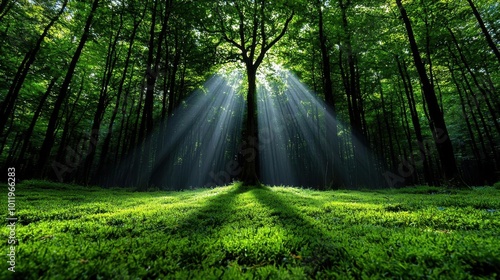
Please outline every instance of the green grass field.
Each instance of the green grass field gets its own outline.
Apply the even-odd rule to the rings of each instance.
[[[36,181],[27,181],[16,186],[17,238],[15,274],[9,271],[6,254],[0,274],[1,279],[258,279],[409,278],[500,279],[500,190],[488,187],[457,191],[427,187],[373,191],[318,191],[288,187],[267,187],[251,188],[234,185],[218,188],[176,192],[157,191],[151,192],[137,192],[121,189],[110,190]],[[7,243],[9,229],[3,226],[0,237]]]

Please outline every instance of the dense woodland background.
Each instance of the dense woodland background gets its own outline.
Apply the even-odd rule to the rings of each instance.
[[[110,173],[122,178],[146,168],[151,168],[156,149],[169,135],[160,133],[154,145],[135,150],[164,120],[168,121],[184,99],[221,68],[230,67],[239,59],[238,53],[223,34],[252,33],[258,27],[240,28],[237,24],[230,30],[219,30],[220,19],[230,20],[254,15],[255,27],[264,14],[267,31],[282,30],[291,11],[293,15],[285,35],[267,54],[266,60],[273,61],[292,71],[327,104],[345,126],[336,127],[331,143],[336,146],[344,169],[356,171],[356,147],[350,142],[353,133],[373,151],[373,163],[386,185],[395,186],[418,184],[448,184],[457,178],[470,185],[494,183],[500,176],[500,101],[498,89],[500,85],[500,4],[491,0],[400,0],[272,1],[88,0],[0,0],[0,166],[15,166],[18,179],[39,178],[86,183],[100,183],[101,174]],[[443,117],[453,149],[452,158],[444,156],[434,128],[440,113]],[[438,108],[430,108],[423,95],[431,90],[436,94]],[[135,153],[140,161],[122,161]],[[420,60],[415,58],[414,45],[418,47]],[[128,165],[124,170],[109,167]],[[350,178],[355,181],[356,173],[351,171]],[[299,152],[294,159],[300,163]]]

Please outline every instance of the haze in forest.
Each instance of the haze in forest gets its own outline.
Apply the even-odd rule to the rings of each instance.
[[[440,185],[452,187],[492,184],[499,179],[500,99],[499,8],[495,1],[331,1],[164,1],[108,0],[18,1],[2,0],[0,8],[0,166],[16,168],[19,179],[41,179],[107,186],[132,186],[144,190],[151,188],[181,189],[241,181],[247,185],[292,185],[323,189],[393,187],[413,185]]]

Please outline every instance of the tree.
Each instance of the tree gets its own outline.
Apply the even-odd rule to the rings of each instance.
[[[488,45],[496,56],[500,64],[500,53],[490,34],[487,29],[482,18],[477,9],[472,1],[473,0],[467,0],[479,25],[488,44]]]
[[[45,167],[52,148],[54,144],[56,125],[61,107],[68,94],[68,90],[75,70],[83,49],[89,37],[90,29],[93,22],[94,16],[98,8],[99,0],[94,0],[91,9],[87,18],[85,26],[78,45],[74,53],[65,77],[59,91],[57,99],[46,131],[45,138],[40,151],[38,166],[40,166],[38,170],[40,177],[43,173],[43,167]]]
[[[396,0],[396,2],[406,29],[411,51],[413,56],[414,63],[419,75],[422,88],[429,112],[431,124],[431,128],[438,151],[441,164],[446,179],[451,180],[457,179],[458,171],[451,141],[445,121],[436,96],[434,88],[427,75],[414,35],[412,25],[407,13],[400,0]]]
[[[53,177],[50,168],[59,163],[61,179],[83,183],[99,178],[107,183],[146,187],[172,187],[180,181],[164,180],[166,172],[175,171],[171,158],[206,165],[211,168],[234,159],[237,149],[240,153],[240,179],[250,184],[264,179],[264,171],[258,164],[264,140],[258,138],[267,117],[260,102],[271,97],[275,108],[292,105],[290,99],[272,94],[282,87],[259,91],[259,80],[269,58],[291,72],[320,99],[325,101],[324,107],[336,116],[334,122],[323,109],[301,101],[308,112],[287,114],[287,134],[268,146],[284,152],[300,179],[297,184],[330,188],[341,182],[347,187],[365,185],[365,178],[393,172],[390,185],[435,184],[456,174],[470,184],[491,183],[498,180],[500,157],[500,130],[498,89],[500,85],[498,53],[498,20],[500,13],[492,1],[411,1],[400,10],[402,0],[389,2],[340,0],[331,1],[239,0],[209,1],[165,0],[120,0],[98,1],[0,0],[0,166],[16,166],[20,177]],[[210,142],[194,129],[180,146],[184,151],[176,154],[167,151],[172,135],[180,126],[176,118],[183,109],[194,109],[186,98],[218,70],[230,63],[247,71],[240,106],[246,98],[246,115],[233,114],[243,126],[231,132],[230,148],[213,159],[204,158]],[[296,124],[309,120],[309,135],[291,134],[297,132]],[[197,173],[201,185],[205,171],[183,166],[182,170]],[[321,138],[318,143],[309,145],[306,136]],[[138,181],[154,178],[158,180],[138,185]],[[267,86],[278,81],[268,76]],[[112,170],[117,164],[124,168]]]
[[[9,2],[13,2],[14,1],[5,0],[1,0],[0,5],[0,22],[11,8],[12,8],[13,4]]]
[[[128,73],[131,62],[131,59],[134,45],[140,24],[143,22],[146,12],[147,5],[144,5],[143,10],[136,11],[130,7],[132,18],[132,28],[131,28],[127,51],[121,76],[119,79],[116,98],[115,102],[115,106],[110,119],[107,132],[102,146],[101,155],[98,166],[96,172],[100,173],[107,168],[105,168],[106,163],[109,159],[108,152],[110,148],[112,135],[113,135],[113,127],[115,126],[115,122],[120,106],[125,106],[120,103]],[[125,8],[120,12],[122,12],[121,17],[125,17]],[[125,108],[122,109],[125,111]],[[121,132],[119,135],[121,136]]]
[[[323,13],[323,9],[324,5],[322,0],[317,0],[316,7],[318,15],[318,28],[319,42],[321,54],[322,75],[323,85],[323,90],[326,104],[329,106],[329,111],[335,116],[335,101],[333,91],[331,65],[329,53],[330,49],[327,43]],[[337,188],[340,184],[338,170],[340,155],[340,149],[337,124],[327,123],[328,131],[328,135],[331,135],[331,139],[329,139],[334,150],[333,154],[328,162],[331,164],[331,170],[333,170],[334,180],[332,183]]]
[[[212,34],[219,34],[228,43],[235,47],[241,60],[245,66],[247,81],[247,100],[245,128],[241,153],[245,160],[240,178],[245,184],[250,185],[259,184],[257,165],[258,157],[258,139],[256,109],[256,76],[258,68],[263,61],[266,54],[285,34],[290,23],[294,16],[294,10],[287,5],[287,1],[275,1],[272,5],[265,0],[258,1],[229,1],[217,2],[212,12],[207,17],[214,17],[215,21],[212,26],[203,25],[204,30]],[[285,20],[281,25],[276,23],[284,16]]]
[[[46,26],[36,42],[34,47],[26,53],[24,58],[18,68],[17,72],[11,85],[8,93],[5,99],[1,104],[0,109],[0,136],[7,121],[7,120],[12,113],[14,106],[20,92],[22,86],[29,72],[31,67],[35,61],[37,55],[41,48],[43,42],[49,32],[49,31],[54,24],[59,18],[64,11],[69,0],[65,0],[62,4],[60,9],[58,13],[54,16]],[[5,1],[5,5],[7,5],[7,1]],[[3,1],[1,6],[3,6]]]

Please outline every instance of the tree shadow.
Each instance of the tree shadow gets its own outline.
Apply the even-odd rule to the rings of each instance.
[[[223,275],[226,266],[231,258],[222,248],[220,243],[216,241],[208,244],[206,240],[216,240],[215,237],[221,229],[235,220],[230,217],[234,216],[237,210],[237,202],[238,196],[251,190],[251,188],[244,186],[240,183],[236,183],[227,190],[221,190],[222,193],[213,193],[214,196],[199,202],[204,205],[187,211],[191,211],[185,216],[179,219],[175,225],[171,225],[164,227],[159,237],[151,242],[164,242],[163,237],[171,244],[164,248],[175,248],[166,252],[158,252],[161,254],[175,255],[174,259],[177,264],[177,269],[182,270],[197,270],[203,267],[220,267]],[[217,251],[216,256],[214,259],[214,251]],[[168,273],[173,273],[173,271],[168,271]]]
[[[271,215],[276,217],[276,222],[292,236],[299,240],[298,244],[291,244],[291,253],[293,257],[301,261],[305,267],[305,271],[309,277],[316,278],[328,278],[339,275],[348,275],[352,277],[361,277],[360,268],[354,259],[345,248],[335,244],[332,238],[316,225],[301,214],[298,209],[290,205],[268,187],[263,186],[252,190],[253,194],[260,203],[273,211]]]
[[[205,231],[212,231],[224,226],[228,219],[222,219],[234,211],[234,204],[236,196],[250,190],[238,183],[235,186],[231,187],[232,189],[224,193],[217,193],[212,195],[214,196],[203,202],[203,206],[194,210],[186,217],[179,221],[180,226],[176,228],[175,233],[179,234],[182,236],[189,235],[189,233],[197,233]]]

